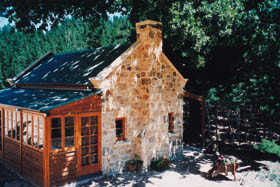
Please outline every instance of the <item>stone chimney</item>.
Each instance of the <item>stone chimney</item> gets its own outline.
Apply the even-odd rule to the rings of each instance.
[[[161,49],[162,45],[162,24],[163,23],[150,20],[147,20],[142,22],[136,23],[136,27],[137,41],[147,44],[149,44],[156,48],[160,47]]]

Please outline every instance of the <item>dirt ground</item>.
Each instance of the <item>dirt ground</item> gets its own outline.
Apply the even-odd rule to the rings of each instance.
[[[163,172],[148,171],[146,172],[123,172],[125,173],[111,176],[107,176],[94,179],[79,186],[117,186],[146,187],[152,187],[156,186],[163,187],[203,187],[234,187],[238,186],[255,187],[264,187],[277,186],[276,182],[270,181],[266,174],[271,170],[279,168],[280,164],[276,161],[266,160],[260,160],[262,161],[254,160],[243,161],[236,157],[237,160],[241,165],[237,172],[237,181],[233,182],[233,176],[230,172],[228,176],[220,175],[210,180],[206,172],[211,168],[212,160],[211,162],[212,156],[204,154],[202,150],[194,147],[185,146],[182,159],[180,160],[173,161],[169,169]]]
[[[273,171],[280,171],[280,165],[278,162],[277,158],[268,158],[264,155],[260,156],[253,152],[254,153],[241,154],[241,156],[234,156],[241,165],[237,172],[237,181],[233,182],[233,177],[230,172],[228,176],[220,175],[210,180],[206,172],[211,168],[211,155],[204,154],[201,149],[189,146],[184,147],[183,157],[179,160],[174,160],[168,170],[162,172],[148,171],[129,172],[125,170],[123,173],[107,176],[101,176],[76,184],[70,184],[65,186],[93,186],[91,187],[115,186],[142,187],[152,187],[156,186],[161,187],[182,187],[234,187],[238,186],[255,187],[272,187],[277,186],[276,182],[269,179],[280,179],[279,173]],[[10,187],[15,186],[31,187],[33,185],[6,168],[2,165],[0,165],[0,186]],[[241,152],[236,151],[239,155]]]

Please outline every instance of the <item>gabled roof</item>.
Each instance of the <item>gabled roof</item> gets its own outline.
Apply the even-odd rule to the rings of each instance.
[[[0,90],[0,104],[44,112],[49,110],[84,98],[89,96],[98,94],[99,91],[92,89],[84,90],[82,86],[92,85],[91,84],[88,78],[96,76],[126,51],[130,45],[118,45],[118,46],[98,48],[95,50],[90,50],[67,53],[52,55],[54,54],[49,53],[33,63],[26,69],[10,80],[15,87],[7,88],[9,89]]]
[[[11,88],[0,90],[0,103],[6,105],[15,106],[21,108],[23,108],[44,112],[49,110],[60,106],[66,104],[82,99],[89,96],[98,94],[100,92],[98,91],[77,91],[61,90],[39,89],[27,89],[15,88],[11,87]]]
[[[48,57],[43,59],[41,63],[37,64],[37,67],[28,72],[24,75],[22,75],[20,79],[15,81],[15,84],[38,84],[45,85],[43,84],[62,85],[90,85],[89,77],[94,77],[113,62],[117,58],[131,45],[118,45],[120,46],[98,48],[95,50],[91,50],[74,52],[61,54],[49,55]]]

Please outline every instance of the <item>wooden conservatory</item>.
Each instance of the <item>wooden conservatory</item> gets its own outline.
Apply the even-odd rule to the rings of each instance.
[[[84,99],[49,110],[48,112],[32,110],[19,107],[13,107],[6,105],[1,105],[1,148],[1,157],[4,163],[29,180],[40,186],[47,186],[66,181],[70,182],[79,176],[101,170],[101,161],[100,137],[100,117],[101,101],[99,95],[94,95]],[[40,96],[49,97],[48,92],[45,96],[45,91],[39,91]],[[19,94],[25,94],[26,90],[20,89]],[[84,103],[96,103],[93,105],[88,105]],[[36,94],[32,89],[33,94],[36,98]]]
[[[183,136],[183,98],[185,85],[187,81],[173,65],[162,51],[162,36],[161,23],[148,20],[136,24],[137,40],[131,45],[122,45],[68,53],[58,54],[47,53],[9,81],[11,87],[0,91],[0,158],[3,163],[38,186],[57,186],[70,183],[77,180],[81,177],[97,173],[105,174],[118,172],[125,167],[125,163],[136,155],[144,161],[144,167],[148,167],[151,159],[157,156],[175,157],[181,148]]]

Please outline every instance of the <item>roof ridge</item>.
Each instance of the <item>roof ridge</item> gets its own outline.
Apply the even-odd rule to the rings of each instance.
[[[132,45],[129,43],[126,43],[122,44],[112,45],[100,47],[88,49],[73,51],[64,52],[60,53],[56,53],[53,55],[62,55],[74,53],[90,52],[95,51],[95,50],[105,48],[105,49],[108,48],[116,48],[114,47],[119,46]]]
[[[71,51],[59,53],[55,53],[54,56],[60,55],[64,55],[74,53],[78,53],[87,52],[95,50],[96,49],[87,49],[83,50]]]

